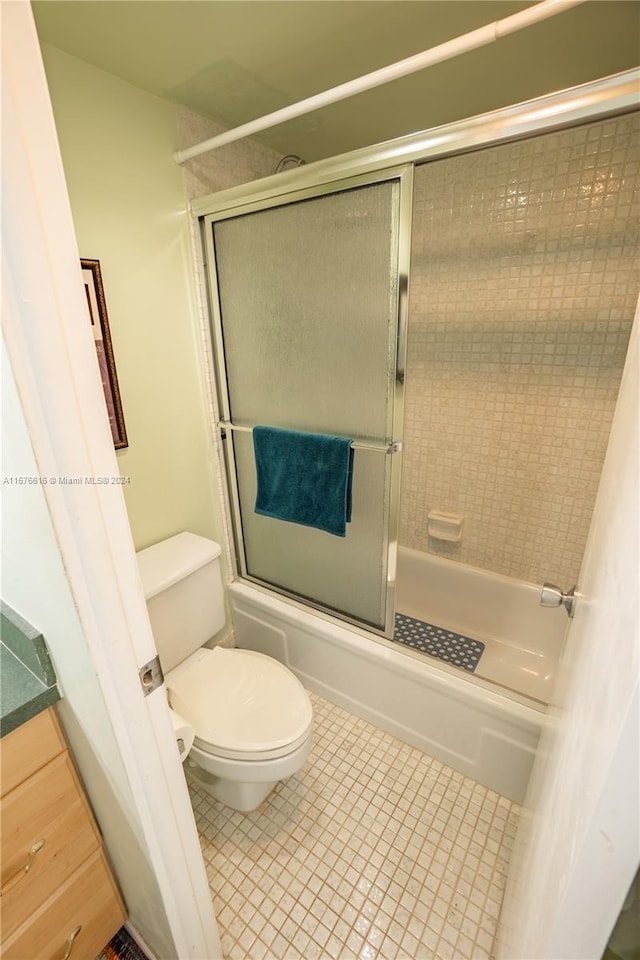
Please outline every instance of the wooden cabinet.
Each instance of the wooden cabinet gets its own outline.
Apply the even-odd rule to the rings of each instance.
[[[0,901],[3,960],[63,960],[64,956],[92,960],[127,919],[125,911],[103,851],[100,836],[72,763],[53,708],[50,708],[2,738],[0,745],[1,824],[0,853],[2,895]]]

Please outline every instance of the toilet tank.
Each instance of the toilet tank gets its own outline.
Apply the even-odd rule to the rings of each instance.
[[[224,626],[225,614],[220,555],[221,547],[213,541],[188,532],[184,532],[137,552],[137,557],[151,624],[163,671],[167,673],[198,649]]]

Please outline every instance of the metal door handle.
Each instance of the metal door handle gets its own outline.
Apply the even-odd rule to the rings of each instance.
[[[555,607],[564,605],[567,613],[570,618],[574,616],[576,600],[576,585],[566,594],[561,591],[561,589],[550,583],[544,583],[540,595],[540,605],[547,607]]]

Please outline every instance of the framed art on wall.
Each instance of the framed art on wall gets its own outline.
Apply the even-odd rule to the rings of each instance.
[[[127,436],[118,383],[114,356],[109,327],[107,311],[99,260],[81,259],[81,265],[87,303],[99,365],[107,409],[115,448],[120,449],[128,446]]]

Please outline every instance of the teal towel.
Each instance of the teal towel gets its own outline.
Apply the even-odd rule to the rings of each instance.
[[[259,426],[252,428],[257,478],[257,492],[255,512],[262,515],[317,528],[340,537],[346,536],[346,523],[351,520],[351,495],[353,460],[351,439]]]

